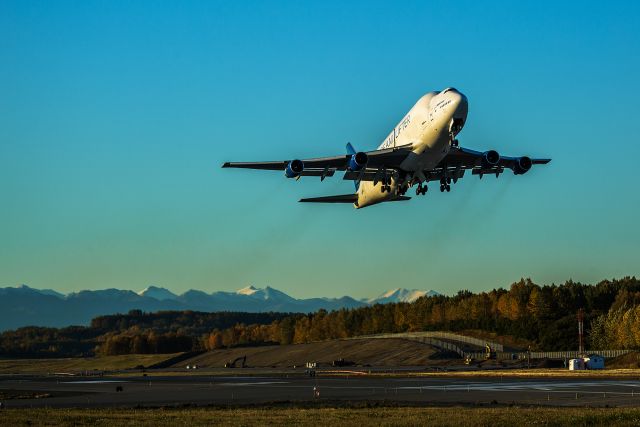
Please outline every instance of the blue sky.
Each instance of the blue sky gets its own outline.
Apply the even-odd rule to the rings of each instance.
[[[194,288],[211,291],[270,285],[296,296],[371,296],[393,287],[434,289],[448,294],[464,288],[479,291],[507,285],[523,276],[540,283],[584,281],[638,274],[640,190],[636,167],[640,152],[637,128],[640,64],[639,6],[637,2],[456,2],[210,2],[48,2],[2,1],[0,11],[0,286],[27,285],[64,291],[113,287],[138,290],[152,283],[179,292]],[[385,204],[357,211],[348,206],[298,204],[299,197],[348,193],[354,186],[338,177],[320,184],[317,179],[287,180],[280,173],[219,169],[224,161],[271,160],[340,154],[349,140],[359,149],[374,149],[422,93],[454,86],[469,97],[469,119],[459,138],[462,146],[478,149],[495,149],[504,154],[552,157],[552,163],[523,176],[467,177],[445,195],[435,191],[410,202]]]

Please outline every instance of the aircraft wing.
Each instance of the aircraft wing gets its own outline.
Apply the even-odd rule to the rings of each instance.
[[[513,170],[515,174],[522,174],[527,172],[533,165],[550,163],[551,159],[535,158],[530,158],[526,156],[517,157],[501,156],[495,151],[482,152],[470,149],[459,147],[452,147],[447,155],[440,163],[436,169],[447,170],[462,170],[471,169],[473,174],[483,175],[484,174],[499,174],[503,172],[505,168]],[[493,154],[497,158],[490,158]]]
[[[335,171],[343,171],[347,169],[352,154],[346,154],[342,155],[307,159],[301,159],[304,166],[301,176],[332,176]],[[397,168],[411,151],[411,144],[399,147],[366,152],[368,160],[366,168],[385,168],[392,169]],[[238,168],[268,170],[279,170],[284,171],[293,159],[288,160],[259,162],[227,162],[222,165],[223,168]]]

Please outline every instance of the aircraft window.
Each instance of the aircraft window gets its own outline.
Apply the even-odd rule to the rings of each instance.
[[[448,87],[450,88],[446,88],[442,93],[446,93],[453,90],[455,91],[456,89],[452,87]]]

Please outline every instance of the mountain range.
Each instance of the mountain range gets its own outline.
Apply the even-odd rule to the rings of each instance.
[[[296,299],[279,290],[270,287],[260,288],[249,286],[234,292],[219,291],[211,293],[195,290],[191,290],[179,295],[161,287],[151,286],[137,293],[129,290],[110,289],[100,290],[86,290],[67,294],[63,294],[50,289],[40,290],[22,285],[17,287],[0,288],[0,331],[26,326],[64,327],[70,325],[86,325],[96,316],[127,312],[134,309],[150,312],[165,310],[188,310],[212,312],[219,311],[258,312],[293,312],[306,313],[324,309],[329,311],[344,308],[353,308],[378,303],[411,302],[423,296],[440,295],[434,291],[410,290],[399,288],[388,291],[375,298],[357,300],[351,297]]]

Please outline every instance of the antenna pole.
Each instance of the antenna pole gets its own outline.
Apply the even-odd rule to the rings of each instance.
[[[585,352],[584,345],[584,309],[580,308],[577,315],[578,324],[579,346],[579,355],[581,355]]]

